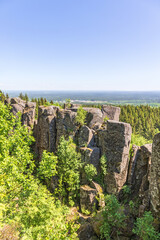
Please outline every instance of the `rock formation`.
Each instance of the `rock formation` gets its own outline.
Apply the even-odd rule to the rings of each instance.
[[[36,103],[32,102],[27,102],[18,97],[16,98],[9,98],[5,100],[5,104],[10,104],[11,108],[11,112],[16,116],[19,111],[22,115],[21,117],[22,121],[22,124],[27,126],[31,128],[32,127],[33,127],[35,119]]]
[[[159,133],[157,134],[156,134],[153,140],[152,156],[151,159],[151,166],[150,179],[149,184],[150,182],[149,188],[151,199],[151,206],[154,213],[157,217],[160,217],[160,169],[159,171],[160,167],[160,133]]]
[[[105,177],[105,183],[106,191],[109,193],[118,193],[126,181],[127,177],[129,160],[129,152],[131,137],[132,130],[130,124],[114,121],[109,120],[107,123],[107,130],[102,131],[100,135],[99,143],[101,147],[102,151],[102,154],[105,154],[107,158],[107,174]]]

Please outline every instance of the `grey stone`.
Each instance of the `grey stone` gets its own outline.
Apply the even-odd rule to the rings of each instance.
[[[92,130],[88,127],[84,125],[85,126],[82,126],[79,130],[78,139],[78,143],[79,147],[83,147],[85,146],[87,147],[94,146],[94,139],[93,130]]]
[[[149,182],[150,182],[149,190],[151,198],[151,203],[152,209],[154,213],[157,217],[160,217],[160,169],[159,171],[160,167],[160,133],[159,133],[157,134],[156,134],[153,140],[153,144],[151,160],[151,169]]]
[[[82,212],[85,210],[89,211],[91,214],[97,207],[98,202],[96,198],[97,194],[97,190],[88,186],[89,185],[84,185],[80,187],[80,204]]]
[[[102,108],[103,118],[108,117],[110,121],[111,120],[119,121],[119,118],[121,110],[119,107],[115,107],[110,105],[102,105]]]
[[[46,107],[42,106],[40,106],[38,110],[39,114],[38,115],[38,119],[37,124],[35,128],[35,132],[34,134],[36,138],[36,149],[38,156],[38,157],[40,161],[43,151],[46,150],[51,152],[55,152],[56,148],[56,117],[58,109],[57,107],[53,106]]]
[[[77,114],[76,112],[72,112],[71,110],[65,110],[59,109],[57,115],[57,119],[56,124],[57,136],[56,145],[57,147],[60,141],[60,139],[63,135],[66,138],[70,137],[68,136],[74,137],[75,133],[77,129],[76,123],[75,119]]]
[[[114,121],[111,120],[107,121],[107,130],[102,131],[100,135],[101,139],[98,142],[104,144],[101,146],[102,152],[102,154],[105,154],[107,158],[107,174],[104,179],[106,190],[109,194],[114,194],[119,192],[126,181],[127,177],[129,160],[129,152],[131,137],[132,130],[130,124]]]

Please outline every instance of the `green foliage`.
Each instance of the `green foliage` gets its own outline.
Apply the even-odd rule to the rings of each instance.
[[[39,167],[37,171],[40,178],[40,179],[44,179],[46,178],[51,179],[51,177],[55,175],[57,173],[56,169],[57,161],[57,157],[52,153],[45,151],[43,151],[43,153],[41,161],[39,165]]]
[[[132,134],[131,141],[131,145],[136,144],[134,145],[141,146],[145,144],[150,143],[152,142],[148,140],[143,137],[143,136]]]
[[[142,218],[137,218],[137,220],[135,224],[135,228],[133,229],[133,233],[138,234],[136,235],[140,237],[140,239],[145,240],[156,240],[160,239],[160,233],[156,232],[156,230],[155,230],[153,225],[154,219],[151,213],[152,212],[145,212]]]
[[[123,199],[124,203],[128,202],[131,192],[131,189],[128,185],[124,185],[122,188],[123,194]]]
[[[128,185],[124,185],[122,188],[124,194],[128,196],[129,195],[131,194],[131,190],[129,186]]]
[[[81,166],[81,158],[79,153],[77,153],[76,149],[76,145],[74,144],[72,139],[70,137],[68,141],[63,138],[65,137],[62,137],[58,148],[57,155],[58,157],[57,174],[59,178],[59,186],[57,190],[57,193],[58,191],[60,197],[65,201],[69,202],[70,206],[71,205],[73,204],[73,200],[76,198],[77,192],[79,188],[80,178],[80,172],[79,170]]]
[[[103,223],[100,229],[101,235],[102,240],[104,238],[108,240],[110,240],[113,233],[113,227],[115,227],[117,231],[117,236],[119,233],[119,229],[124,227],[124,222],[125,218],[126,218],[124,214],[123,209],[119,203],[117,199],[114,195],[109,195],[105,196],[105,205],[106,203],[104,210],[102,211],[103,217]]]
[[[106,116],[103,121],[106,122],[110,119]]]
[[[76,121],[80,126],[81,124],[81,126],[85,124],[86,117],[87,113],[88,112],[84,110],[82,106],[80,106],[77,111]]]
[[[0,89],[0,101],[3,102],[5,101],[5,95]]]
[[[86,176],[87,180],[90,182],[91,182],[94,176],[97,175],[97,171],[93,164],[87,164],[84,168],[84,169]]]
[[[159,132],[160,128],[160,117],[159,119],[160,113],[160,108],[158,107],[159,108],[154,107],[154,108],[147,105],[134,106],[130,105],[125,105],[127,106],[120,106],[121,108],[120,121],[130,123],[132,127],[132,131],[134,135],[137,135],[142,136],[146,139],[148,140],[152,140],[155,134]]]
[[[102,157],[100,159],[100,165],[103,176],[107,175],[107,160],[106,155],[102,155]]]
[[[54,199],[45,187],[33,176],[34,164],[33,157],[30,150],[30,146],[34,139],[28,131],[28,129],[21,125],[21,117],[17,118],[11,114],[9,108],[0,102],[0,239],[10,239],[43,240],[51,239],[55,240],[64,239],[77,239],[76,231],[78,226],[68,219],[69,209],[58,203]],[[49,156],[45,153],[43,161],[45,162]],[[42,169],[47,171],[45,163]],[[50,177],[50,172],[47,173]]]
[[[86,215],[90,215],[91,213],[88,209],[82,208],[81,207],[81,212]]]
[[[67,108],[70,108],[71,106],[71,99],[66,99],[66,104]]]
[[[99,174],[95,177],[94,176],[94,181],[98,183],[103,187],[104,187],[104,178],[107,174],[107,159],[105,153],[100,159],[100,166],[101,170]]]
[[[129,205],[131,213],[135,214],[137,210],[136,209],[135,203],[131,200],[129,201]]]

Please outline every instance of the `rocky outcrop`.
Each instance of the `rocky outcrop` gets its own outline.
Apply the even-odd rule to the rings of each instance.
[[[77,129],[75,118],[76,118],[77,113],[70,110],[67,110],[59,109],[58,113],[57,111],[57,116],[56,127],[57,133],[56,146],[58,146],[60,139],[63,136],[67,138],[70,136],[74,137],[75,133]]]
[[[38,110],[38,119],[37,123],[35,127],[34,133],[36,140],[36,151],[38,155],[38,156],[40,160],[43,152],[43,150],[51,151],[49,152],[54,152],[56,149],[56,119],[58,108],[58,107],[53,106],[43,107],[45,106],[40,106]]]
[[[118,193],[126,181],[127,177],[128,168],[129,160],[129,152],[131,137],[132,130],[130,124],[114,121],[109,120],[108,122],[107,120],[107,130],[102,131],[100,135],[100,137],[99,144],[101,144],[102,154],[105,154],[107,158],[107,174],[105,177],[104,184],[105,182],[106,191],[113,194]]]
[[[78,146],[81,147],[89,147],[94,146],[94,134],[93,130],[92,130],[88,127],[84,125],[85,126],[80,127],[78,136],[77,138],[78,142]]]
[[[103,191],[100,185],[92,181],[91,186],[86,185],[82,185],[80,188],[80,205],[82,213],[88,212],[90,214],[95,211],[96,211],[96,209],[106,206],[105,205]]]
[[[82,108],[86,111],[87,111],[86,121],[86,125],[90,128],[96,130],[100,128],[103,122],[103,116],[102,111],[98,108]]]
[[[22,115],[21,117],[22,121],[22,124],[27,126],[29,127],[33,127],[35,119],[36,103],[32,102],[27,102],[18,97],[16,98],[9,98],[5,100],[5,104],[10,104],[11,108],[11,111],[16,117],[19,111]]]
[[[143,188],[147,190],[149,187],[149,183],[147,179],[146,179],[149,173],[151,157],[152,149],[152,144],[147,144],[142,146],[137,150],[136,156],[135,154],[134,165],[135,165],[131,181],[132,186],[132,190],[133,188],[135,194],[139,192],[140,186],[142,191]]]
[[[27,102],[23,111],[22,118],[22,124],[25,125],[30,126],[28,127],[33,127],[35,119],[35,115],[36,103],[29,102],[28,104]]]
[[[102,108],[103,118],[108,117],[109,120],[119,121],[119,118],[121,110],[119,107],[116,107],[108,105],[102,105]]]
[[[150,178],[149,182],[150,184],[149,188],[151,200],[151,206],[154,213],[157,217],[160,217],[160,169],[159,171],[160,167],[160,133],[159,133],[157,134],[156,134],[153,140],[153,144],[151,160],[151,167]]]

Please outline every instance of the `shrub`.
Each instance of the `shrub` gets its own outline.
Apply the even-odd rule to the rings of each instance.
[[[156,232],[156,231],[153,226],[153,223],[154,219],[151,213],[152,212],[145,212],[142,218],[137,218],[134,229],[133,228],[133,233],[138,234],[136,235],[140,237],[140,239],[145,240],[156,240],[160,239],[160,233]]]
[[[84,168],[84,169],[86,176],[87,180],[90,182],[91,182],[94,176],[97,175],[97,171],[93,164],[87,164]]]
[[[83,106],[80,106],[77,111],[76,121],[80,126],[81,124],[81,126],[85,124],[86,114],[87,116],[87,111],[86,111],[81,107]]]
[[[41,179],[45,179],[45,178],[49,179],[57,173],[56,169],[57,161],[57,157],[52,153],[46,152],[48,151],[43,151],[43,153],[41,161],[39,165],[39,167],[37,171],[40,178]]]
[[[105,205],[106,203],[104,210],[102,211],[103,217],[103,223],[101,227],[100,228],[101,236],[102,240],[104,238],[108,240],[110,240],[113,233],[113,227],[115,227],[117,231],[117,236],[119,233],[119,229],[123,227],[124,225],[124,223],[123,223],[126,217],[125,216],[123,212],[123,210],[117,199],[114,195],[109,195],[105,196]]]
[[[106,122],[110,119],[106,116],[103,121]]]

